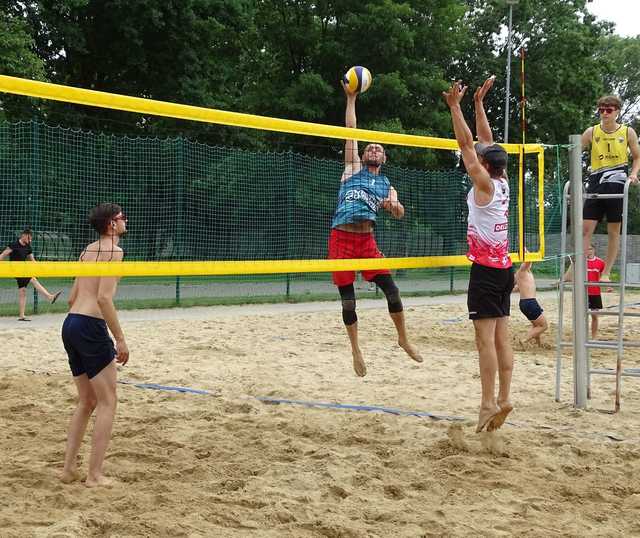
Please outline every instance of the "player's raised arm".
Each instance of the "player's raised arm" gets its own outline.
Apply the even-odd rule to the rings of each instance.
[[[345,167],[342,179],[344,181],[354,174],[358,173],[361,168],[361,162],[358,153],[358,144],[357,140],[351,139],[346,139],[345,144],[344,156],[345,162]],[[345,95],[346,99],[345,122],[345,126],[349,128],[357,128],[356,111],[356,106],[357,92],[350,92],[344,82],[341,82]]]
[[[452,84],[449,90],[442,93],[450,109],[454,131],[462,156],[466,169],[476,189],[487,196],[493,196],[493,184],[490,176],[486,169],[481,165],[474,147],[473,137],[464,117],[462,111],[460,104],[462,99],[467,91],[467,87],[462,85],[461,81],[457,81]]]
[[[474,101],[476,128],[476,134],[478,141],[484,144],[493,144],[493,137],[486,113],[484,106],[484,99],[491,88],[495,80],[495,75],[493,75],[484,81],[482,86],[476,89],[474,96]]]

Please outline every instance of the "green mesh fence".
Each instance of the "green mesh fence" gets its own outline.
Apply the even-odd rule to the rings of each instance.
[[[561,271],[560,245],[561,217],[562,210],[561,205],[564,183],[569,180],[569,169],[568,150],[566,146],[550,146],[545,149],[545,193],[544,197],[545,211],[545,261],[535,265],[536,273],[544,275],[555,280],[559,279]]]
[[[35,230],[33,246],[37,260],[76,260],[83,246],[96,238],[86,221],[88,210],[101,201],[119,202],[129,218],[127,235],[121,243],[129,260],[243,260],[324,259],[343,166],[340,154],[333,160],[295,153],[252,152],[236,148],[214,147],[184,139],[132,138],[53,127],[36,122],[0,123],[0,240],[7,245],[25,225]],[[387,165],[384,169],[407,211],[404,220],[381,216],[375,231],[379,247],[389,257],[458,255],[466,253],[466,197],[470,184],[463,170],[414,170]],[[172,302],[212,298],[335,295],[335,291],[327,274],[308,274],[166,279],[126,279],[121,285],[120,299],[165,299]],[[427,292],[466,288],[466,269],[398,270],[396,277],[407,282],[402,291]],[[527,159],[525,234],[529,250],[538,250],[537,185],[537,163],[533,157]],[[509,166],[512,194],[510,213],[511,250],[518,250],[517,157],[511,157]],[[14,300],[13,283],[3,280],[0,302]],[[50,284],[68,286],[67,280]]]

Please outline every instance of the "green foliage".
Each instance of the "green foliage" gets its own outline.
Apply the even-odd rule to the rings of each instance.
[[[527,141],[538,141],[550,144],[566,143],[570,134],[581,133],[591,120],[596,100],[603,91],[603,73],[606,67],[596,58],[608,25],[596,22],[586,9],[586,0],[568,2],[555,0],[522,0],[513,8],[513,45],[510,111],[510,140],[520,141],[522,136],[519,119],[521,85],[519,80],[521,47],[526,50],[525,58],[527,133]],[[489,2],[472,0],[470,4],[469,25],[474,38],[473,48],[465,55],[465,66],[469,69],[469,81],[478,85],[488,74],[495,73],[498,77],[495,89],[489,96],[487,107],[492,124],[501,131],[504,123],[505,79],[505,60],[507,56],[506,29],[508,22],[508,9],[503,1],[493,0]]]
[[[504,118],[507,5],[501,0],[379,0],[334,2],[327,0],[136,0],[35,0],[27,3],[8,0],[0,22],[0,66],[4,72],[34,78],[46,76],[54,82],[189,104],[324,123],[343,124],[344,99],[338,81],[349,65],[367,65],[374,75],[374,86],[359,100],[359,122],[362,127],[386,125],[399,132],[451,137],[450,119],[440,94],[451,79],[461,78],[473,87],[493,72],[498,76],[495,89],[488,97],[487,110],[494,129],[501,132]],[[528,140],[565,144],[569,133],[580,132],[591,122],[595,99],[605,91],[617,90],[630,105],[640,98],[639,40],[613,37],[609,23],[598,22],[586,10],[586,0],[521,0],[513,9],[513,50],[526,49]],[[238,144],[255,148],[295,143],[292,138],[209,125],[45,102],[38,107],[49,119],[73,126],[155,134],[182,134],[205,141]],[[513,55],[510,127],[514,139],[519,139],[519,58]],[[30,108],[6,110],[10,119],[22,118]],[[407,156],[405,164],[423,163],[423,157]]]
[[[604,41],[599,56],[600,61],[608,67],[604,75],[605,92],[619,95],[623,102],[622,121],[637,121],[640,116],[640,37],[630,38],[624,38],[614,35],[609,35]]]
[[[45,76],[44,61],[34,52],[34,45],[27,22],[20,16],[8,11],[0,10],[0,73],[8,75],[39,80],[43,80]],[[9,95],[2,95],[2,106],[0,110],[0,119],[22,117],[30,117],[37,113],[36,103],[31,100]]]
[[[451,138],[451,119],[440,94],[453,79],[460,78],[473,89],[492,73],[498,78],[485,103],[497,141],[504,126],[506,36],[509,8],[502,0],[245,0],[34,0],[2,0],[0,4],[0,72],[98,90],[249,113],[340,125],[344,124],[344,97],[338,81],[350,65],[366,65],[374,75],[373,87],[357,101],[359,127]],[[618,92],[625,101],[625,120],[639,128],[640,78],[640,39],[613,36],[610,23],[597,21],[587,10],[587,0],[521,0],[513,9],[513,54],[509,122],[512,141],[520,140],[520,50],[526,50],[527,142],[567,143],[569,134],[579,133],[598,119],[593,115],[596,99],[604,93]],[[11,120],[39,117],[51,123],[109,132],[161,136],[184,136],[197,141],[256,150],[289,151],[340,161],[342,142],[176,120],[3,95],[1,115]],[[456,164],[452,153],[388,147],[392,163],[400,167],[450,169]],[[555,203],[556,174],[554,165],[547,167],[547,204]],[[205,180],[188,187],[204,196],[212,195]],[[466,118],[473,118],[470,95],[464,103]]]

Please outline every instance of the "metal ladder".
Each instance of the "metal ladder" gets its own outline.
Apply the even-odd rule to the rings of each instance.
[[[583,194],[584,199],[623,199],[623,208],[620,239],[620,282],[587,282],[577,283],[574,278],[572,283],[564,282],[563,277],[565,270],[567,251],[567,222],[570,182],[565,183],[562,200],[562,217],[560,255],[561,263],[561,281],[559,288],[558,325],[556,347],[556,376],[555,401],[560,401],[561,372],[562,364],[562,348],[571,347],[575,344],[570,341],[563,341],[564,311],[564,293],[566,284],[617,288],[619,292],[619,300],[617,311],[594,310],[587,310],[585,320],[588,330],[589,315],[606,316],[618,316],[617,336],[615,340],[593,340],[587,338],[585,344],[587,360],[587,398],[591,399],[591,375],[615,375],[615,412],[620,410],[620,395],[623,376],[634,377],[640,377],[640,369],[623,369],[624,347],[640,347],[640,342],[625,342],[623,338],[624,320],[625,316],[634,317],[640,317],[640,312],[625,312],[625,288],[640,288],[639,284],[633,285],[626,283],[628,203],[628,196],[630,181],[627,180],[622,194]],[[616,369],[592,369],[589,350],[594,348],[616,350]],[[575,311],[573,317],[574,328],[577,320]]]

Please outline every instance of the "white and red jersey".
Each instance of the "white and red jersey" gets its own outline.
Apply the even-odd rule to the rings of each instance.
[[[510,192],[507,180],[492,178],[494,189],[493,199],[487,204],[482,206],[477,205],[475,201],[475,186],[470,190],[467,197],[467,203],[469,211],[468,220],[467,238],[469,249],[466,257],[473,262],[485,266],[495,268],[509,268],[512,264],[509,256],[508,239],[508,227]]]

